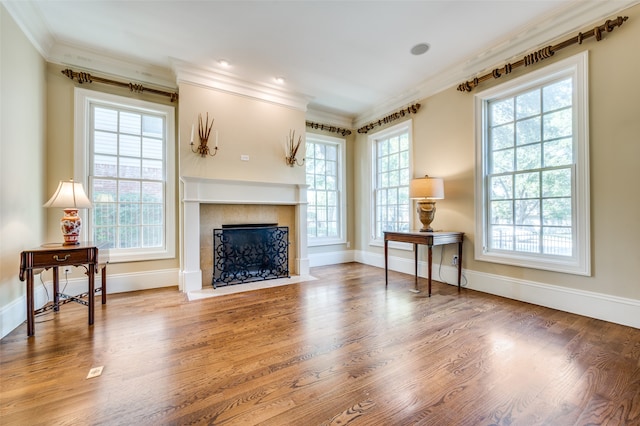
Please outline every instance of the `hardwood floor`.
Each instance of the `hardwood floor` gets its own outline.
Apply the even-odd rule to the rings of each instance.
[[[434,282],[432,298],[410,292],[414,277],[390,271],[389,289],[385,291],[383,270],[355,263],[311,269],[316,281],[189,302],[176,288],[110,295],[106,306],[97,304],[95,326],[87,326],[86,308],[76,304],[63,305],[60,313],[36,317],[36,337],[26,338],[26,323],[0,341],[1,371],[0,421],[1,425],[71,424],[158,425],[162,424],[269,425],[640,425],[640,330],[493,296]],[[101,376],[86,380],[87,373],[94,366],[105,366]]]

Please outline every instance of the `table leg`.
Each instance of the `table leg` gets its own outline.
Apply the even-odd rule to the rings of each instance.
[[[35,333],[34,308],[34,301],[33,278],[33,271],[30,267],[27,271],[27,287],[26,291],[27,311],[27,332],[28,336],[33,336]]]
[[[462,290],[461,289],[461,285],[462,265],[462,242],[461,240],[458,244],[458,291]]]
[[[106,304],[106,295],[107,291],[106,282],[106,265],[102,267],[101,274],[101,288],[102,288],[101,292],[102,304]]]
[[[432,283],[432,255],[433,249],[432,245],[428,245],[428,296],[431,297]]]
[[[420,291],[418,285],[418,244],[414,242],[414,289],[409,291],[415,293],[419,293]]]
[[[389,287],[388,286],[388,240],[385,239],[384,244],[384,252],[385,272],[385,288]]]
[[[88,324],[91,325],[94,323],[94,316],[95,294],[95,283],[94,279],[95,273],[95,264],[89,262],[88,269],[88,277],[89,281],[88,286],[88,311],[89,309],[88,318]]]
[[[53,300],[54,304],[53,309],[56,312],[60,311],[59,310],[59,271],[57,266],[55,266],[51,269],[53,269]]]

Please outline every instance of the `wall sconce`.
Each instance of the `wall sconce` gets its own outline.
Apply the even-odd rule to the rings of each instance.
[[[192,152],[199,154],[201,157],[205,157],[208,155],[214,157],[217,153],[218,147],[218,143],[217,130],[215,133],[215,145],[213,149],[213,154],[211,154],[211,150],[208,145],[208,142],[214,121],[213,117],[210,125],[208,119],[208,112],[204,124],[200,113],[198,116],[199,120],[199,135],[200,143],[198,147],[194,150],[194,125],[192,125],[190,143]]]
[[[303,166],[305,162],[305,158],[302,159],[302,162],[299,162],[296,157],[300,146],[302,141],[301,135],[298,139],[295,143],[295,130],[290,130],[288,138],[285,149],[285,155],[286,164],[291,167],[297,164],[299,166]]]
[[[80,216],[78,216],[78,209],[83,208],[92,208],[91,202],[86,195],[81,183],[70,181],[60,181],[57,189],[53,195],[44,205],[44,207],[55,207],[62,208],[64,212],[63,216],[60,221],[61,228],[64,240],[64,245],[72,245],[79,244],[79,237],[82,226],[82,222]]]
[[[434,200],[440,199],[444,199],[444,187],[442,178],[433,178],[426,176],[422,178],[413,179],[410,183],[409,196],[413,199],[417,199],[417,212],[422,225],[420,232],[434,232],[430,225],[435,216],[436,209]]]

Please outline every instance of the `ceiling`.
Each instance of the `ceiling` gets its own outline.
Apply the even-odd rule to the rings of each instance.
[[[147,0],[139,1],[93,0],[2,0],[10,14],[48,61],[125,76],[154,84],[175,86],[182,69],[198,70],[198,74],[234,80],[303,97],[311,110],[355,120],[408,103],[425,95],[457,84],[490,67],[499,66],[515,55],[526,53],[562,35],[568,34],[637,2],[629,0],[508,0],[344,1],[231,1]],[[428,43],[431,49],[418,57],[409,52],[417,43]],[[218,62],[223,59],[229,61],[230,67],[224,67]],[[285,83],[275,83],[275,77],[284,77]]]

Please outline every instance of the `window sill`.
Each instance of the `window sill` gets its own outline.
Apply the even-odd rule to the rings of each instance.
[[[591,276],[590,266],[589,262],[581,262],[573,257],[566,260],[543,256],[524,256],[513,253],[483,253],[480,251],[476,251],[475,260],[508,265],[549,271],[576,275]]]

